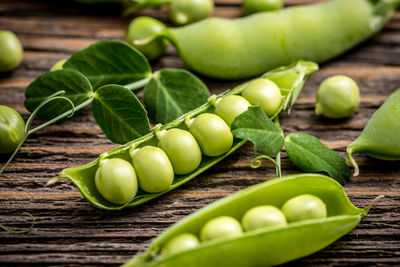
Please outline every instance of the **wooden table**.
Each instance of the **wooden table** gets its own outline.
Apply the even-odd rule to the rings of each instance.
[[[260,169],[250,169],[250,162],[256,155],[252,150],[252,145],[248,144],[216,166],[180,188],[158,199],[138,207],[118,212],[109,212],[98,210],[89,205],[73,185],[65,180],[50,187],[44,187],[47,181],[64,168],[84,164],[96,158],[99,154],[116,146],[106,139],[92,117],[90,108],[86,108],[78,117],[64,123],[48,127],[31,136],[6,172],[0,176],[0,222],[12,228],[26,227],[28,218],[19,216],[20,212],[27,211],[35,215],[37,223],[29,234],[15,235],[0,231],[0,266],[69,266],[84,265],[97,266],[122,264],[138,251],[145,249],[151,239],[175,222],[205,205],[239,190],[274,177],[274,167],[266,161]],[[312,134],[343,155],[347,145],[358,136],[372,114],[394,90],[400,87],[400,11],[380,34],[337,59],[321,66],[321,70],[309,79],[290,116],[283,114],[281,124],[286,134],[296,131]],[[25,50],[23,62],[15,72],[0,75],[0,104],[15,108],[26,120],[29,114],[23,105],[25,88],[39,75],[47,71],[56,61],[69,57],[72,53],[100,40],[109,39],[123,39],[124,32],[131,18],[121,18],[121,7],[104,7],[69,5],[56,1],[12,1],[0,0],[0,28],[14,31],[21,40]],[[400,265],[400,162],[388,162],[371,159],[363,156],[355,156],[361,167],[361,174],[344,187],[355,206],[364,207],[374,198],[382,193],[387,197],[379,201],[355,230],[324,250],[289,264],[294,266],[309,265]],[[324,78],[335,74],[344,74],[353,77],[359,84],[362,95],[362,103],[357,113],[349,119],[336,121],[317,117],[314,113],[315,94],[319,84]],[[232,17],[241,16],[240,0],[218,0],[215,16]],[[162,59],[152,64],[154,69],[185,66],[171,47]],[[220,92],[232,87],[240,82],[222,82],[201,77],[208,85],[212,93]],[[283,153],[282,165],[284,175],[300,172]],[[163,11],[146,11],[141,13],[167,21],[167,12]],[[314,1],[288,0],[287,5]],[[7,161],[4,155],[0,162]]]

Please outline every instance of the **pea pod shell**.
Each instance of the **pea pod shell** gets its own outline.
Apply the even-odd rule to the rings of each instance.
[[[332,0],[327,2],[303,6],[291,7],[276,11],[255,14],[247,17],[234,19],[210,18],[188,26],[169,29],[166,35],[176,47],[180,55],[187,65],[196,71],[207,76],[225,79],[237,79],[253,77],[273,68],[283,65],[287,65],[296,60],[310,60],[320,63],[336,57],[378,32],[394,13],[391,4],[383,1],[351,0]]]
[[[347,147],[347,154],[350,161],[355,168],[355,176],[357,176],[359,171],[356,163],[352,157],[353,153],[359,153],[383,160],[400,160],[400,89],[395,91],[373,115],[358,138]]]
[[[150,133],[105,153],[93,161],[85,165],[73,168],[68,168],[63,170],[60,175],[50,180],[47,184],[51,184],[55,181],[61,178],[67,178],[74,184],[90,204],[100,209],[111,210],[118,210],[123,208],[136,206],[158,197],[172,190],[189,181],[213,166],[231,154],[247,142],[245,140],[235,139],[230,150],[222,155],[217,157],[203,157],[199,166],[194,172],[184,175],[176,175],[172,185],[165,191],[158,193],[149,193],[139,190],[133,201],[125,205],[116,205],[106,200],[100,195],[95,186],[94,177],[99,163],[102,159],[115,157],[130,161],[129,150],[131,146],[140,147],[148,145],[157,146],[158,141],[154,132]],[[290,108],[294,101],[296,95],[300,92],[305,80],[314,72],[318,69],[318,65],[312,62],[299,61],[288,66],[282,67],[266,73],[263,77],[269,79],[278,80],[277,85],[282,89],[282,95],[286,96],[286,101],[283,101],[279,111],[272,117],[276,117],[283,109]],[[200,107],[189,112],[169,123],[165,124],[159,129],[160,131],[175,128],[179,128],[184,130],[188,130],[185,124],[185,120],[206,112],[213,112],[213,108],[211,103],[206,103]],[[240,94],[246,84],[242,84],[226,94]]]
[[[123,266],[139,267],[162,266],[166,267],[173,266],[197,267],[206,266],[236,266],[245,267],[278,265],[302,257],[309,255],[327,246],[356,227],[367,211],[356,207],[350,202],[340,184],[329,177],[317,174],[299,174],[272,180],[252,186],[215,202],[199,210],[173,225],[157,238],[143,254],[140,254]],[[251,207],[262,205],[273,205],[280,208],[288,199],[302,194],[312,194],[322,199],[327,206],[328,218],[303,221],[289,224],[285,227],[263,229],[247,232],[240,237],[214,241],[204,242],[194,249],[164,257],[153,257],[162,246],[175,236],[185,232],[197,235],[204,224],[211,219],[220,216],[231,216],[239,220]]]

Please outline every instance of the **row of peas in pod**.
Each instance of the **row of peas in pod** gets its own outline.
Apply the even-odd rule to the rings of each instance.
[[[327,217],[327,209],[325,204],[319,197],[309,194],[302,194],[287,200],[280,209],[272,205],[266,205],[256,206],[248,210],[241,219],[241,223],[233,217],[229,216],[220,216],[210,220],[202,226],[199,234],[199,238],[195,235],[191,233],[186,233],[180,234],[173,238],[162,248],[161,253],[163,255],[176,253],[197,247],[202,242],[226,238],[233,238],[242,235],[244,230],[246,232],[262,229],[284,227],[289,223],[297,222],[307,220],[325,218]]]
[[[224,154],[232,148],[233,138],[230,127],[236,116],[246,111],[250,105],[260,105],[267,115],[271,116],[279,109],[282,99],[281,91],[275,83],[267,79],[259,78],[250,82],[239,95],[228,95],[211,100],[215,108],[214,113],[204,113],[186,122],[187,130],[175,128],[160,131],[158,125],[154,129],[158,142],[158,146],[144,146],[139,148],[132,146],[129,152],[132,163],[119,158],[105,159],[101,161],[95,175],[95,185],[100,194],[107,200],[116,204],[126,204],[133,200],[139,188],[145,192],[152,193],[162,192],[170,187],[173,182],[175,174],[182,175],[195,171],[201,163],[202,156],[213,157]]]

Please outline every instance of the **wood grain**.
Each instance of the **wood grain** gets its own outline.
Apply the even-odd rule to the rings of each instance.
[[[274,170],[271,163],[265,161],[259,169],[250,169],[249,164],[256,155],[251,144],[247,144],[234,154],[200,176],[178,189],[139,207],[117,212],[100,211],[90,206],[71,183],[63,180],[50,187],[43,187],[49,179],[55,176],[64,168],[85,164],[116,145],[107,140],[95,122],[89,106],[72,120],[45,128],[31,136],[6,172],[0,176],[0,222],[14,229],[28,226],[28,218],[19,216],[19,212],[28,211],[36,217],[37,223],[30,233],[17,236],[0,231],[0,266],[116,266],[126,261],[137,252],[145,249],[152,239],[173,223],[205,205],[246,187],[274,177]],[[290,116],[285,113],[280,122],[286,134],[296,131],[312,134],[343,155],[347,145],[357,137],[373,113],[393,91],[400,87],[400,12],[397,12],[381,33],[347,53],[321,66],[321,70],[311,77],[300,96]],[[64,58],[96,41],[107,39],[123,39],[125,29],[132,17],[125,18],[120,16],[122,9],[119,5],[105,6],[82,6],[59,1],[15,1],[0,0],[0,27],[15,32],[21,40],[25,49],[23,62],[19,68],[12,73],[0,74],[0,104],[15,108],[26,120],[29,115],[23,104],[26,87],[39,75],[47,71],[57,61]],[[385,198],[377,203],[356,229],[322,251],[288,264],[288,266],[341,266],[345,265],[370,266],[400,265],[400,163],[381,161],[357,155],[356,159],[361,166],[361,174],[344,187],[354,204],[361,207],[368,205],[377,195],[384,194]],[[324,119],[314,115],[315,94],[320,81],[333,74],[344,74],[353,77],[360,85],[362,102],[356,114],[348,119],[336,121]],[[214,16],[235,17],[242,15],[240,7],[241,0],[217,0]],[[169,48],[165,56],[152,64],[153,70],[168,67],[185,67],[173,48]],[[222,82],[200,76],[209,87],[212,93],[219,93],[240,83],[240,81]],[[283,152],[282,165],[284,175],[299,172]],[[158,11],[146,10],[137,15],[150,15],[168,23],[166,9]],[[286,5],[316,2],[304,0],[286,0]],[[6,162],[6,156],[0,156],[0,162]],[[33,124],[41,124],[40,119]]]

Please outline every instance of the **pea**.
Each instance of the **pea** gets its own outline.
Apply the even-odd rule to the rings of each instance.
[[[194,118],[190,123],[189,129],[192,134],[196,139],[200,146],[202,153],[207,156],[218,156],[223,154],[227,152],[232,147],[233,141],[233,136],[228,125],[218,116],[214,114],[208,113],[204,113]]]
[[[0,104],[0,154],[4,154],[13,152],[17,147],[21,141],[24,137],[25,131],[24,132],[25,125],[24,121],[18,112],[11,108]]]
[[[243,3],[244,14],[251,14],[259,12],[270,11],[281,9],[283,6],[283,0],[244,0]]]
[[[278,111],[281,104],[282,98],[281,92],[278,86],[272,81],[267,79],[259,78],[251,81],[243,91],[242,96],[246,99],[253,105],[260,105],[263,110],[266,114],[266,115],[271,116]]]
[[[130,153],[131,159],[132,157],[133,164],[138,176],[139,185],[141,189],[149,193],[155,193],[163,191],[170,187],[174,179],[174,174],[172,165],[167,156],[163,150],[157,147],[151,146],[145,146],[139,149],[131,148]]]
[[[327,214],[326,206],[323,201],[319,198],[313,195],[308,194],[304,194],[290,199],[283,204],[282,210],[285,215],[288,222],[294,222],[311,219],[326,218]]]
[[[125,204],[133,200],[138,190],[137,179],[135,171],[130,163],[122,159],[116,158],[107,159],[100,163],[100,165],[96,172],[95,177],[95,184],[97,189],[104,198],[113,203],[118,204]]]
[[[172,0],[170,6],[170,15],[171,19],[174,23],[178,25],[182,25],[192,23],[201,20],[210,16],[213,11],[214,6],[214,2],[211,0]]]
[[[165,52],[168,42],[164,39],[157,38],[144,45],[136,45],[133,43],[137,40],[142,40],[153,36],[162,32],[166,29],[165,25],[158,21],[150,17],[137,17],[131,21],[126,32],[125,37],[126,42],[132,45],[145,55],[149,60],[155,59]]]
[[[1,30],[0,33],[0,72],[10,71],[18,67],[22,60],[23,52],[23,48],[17,36],[13,33],[9,31]]]
[[[50,71],[60,70],[63,69],[63,66],[67,60],[68,59],[65,59],[61,60],[57,62],[51,67]]]
[[[187,233],[185,233],[177,236],[168,242],[164,247],[162,251],[162,254],[171,254],[176,253],[194,248],[198,246],[199,244],[199,240],[195,235]]]
[[[322,115],[326,117],[335,119],[348,117],[352,115],[357,109],[359,105],[360,101],[360,96],[359,89],[355,81],[348,77],[343,75],[336,75],[338,76],[333,76],[323,81],[319,87],[317,94],[316,101],[315,111],[317,115]]]
[[[218,100],[215,107],[215,114],[219,116],[230,126],[236,117],[242,113],[246,111],[251,104],[244,98],[240,96],[236,95],[227,95]]]
[[[287,224],[285,216],[280,209],[273,206],[267,205],[261,205],[263,206],[258,206],[251,209],[246,212],[242,219],[242,224],[244,231],[249,231],[269,227],[286,226]]]
[[[209,221],[204,225],[200,232],[200,237],[201,241],[213,240],[218,239],[225,238],[234,237],[242,235],[242,228],[239,222],[235,218],[228,216],[220,216]]]
[[[167,155],[173,167],[174,172],[181,175],[193,172],[200,165],[202,157],[201,151],[199,146],[196,140],[190,132],[175,128],[170,130],[161,132],[157,135],[159,139],[159,146]]]

